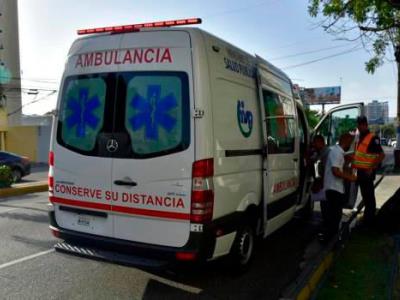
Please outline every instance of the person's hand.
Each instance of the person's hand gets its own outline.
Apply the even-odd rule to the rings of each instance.
[[[348,178],[348,179],[350,182],[354,182],[357,181],[357,176],[353,174],[350,174]]]

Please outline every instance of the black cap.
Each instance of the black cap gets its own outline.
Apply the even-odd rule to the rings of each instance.
[[[368,124],[368,121],[366,116],[361,116],[357,117],[357,124]]]

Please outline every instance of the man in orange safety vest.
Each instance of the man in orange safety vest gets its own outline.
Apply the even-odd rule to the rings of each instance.
[[[367,118],[364,116],[357,117],[357,126],[359,133],[359,139],[356,145],[355,151],[352,164],[353,168],[357,169],[357,180],[365,206],[364,215],[364,223],[369,226],[374,220],[376,212],[376,203],[374,187],[374,182],[377,168],[384,158],[385,156],[384,152],[380,144],[379,138],[369,131]]]

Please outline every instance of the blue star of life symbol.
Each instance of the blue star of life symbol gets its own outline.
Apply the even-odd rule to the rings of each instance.
[[[93,111],[100,106],[100,101],[97,95],[92,96],[94,97],[89,98],[89,88],[79,88],[79,99],[74,98],[70,98],[68,102],[67,107],[72,112],[66,120],[67,127],[71,129],[72,127],[76,126],[76,136],[80,138],[85,137],[86,127],[91,127],[89,128],[95,129],[99,122],[99,118],[93,114]]]
[[[161,85],[149,85],[147,89],[147,98],[142,97],[138,92],[132,99],[131,104],[130,102],[131,107],[138,111],[133,117],[129,118],[130,125],[134,131],[141,129],[143,126],[145,129],[145,136],[147,139],[158,140],[158,126],[163,128],[170,133],[178,121],[168,113],[173,109],[177,107],[177,101],[174,95],[171,93],[162,98],[160,97],[161,93]]]

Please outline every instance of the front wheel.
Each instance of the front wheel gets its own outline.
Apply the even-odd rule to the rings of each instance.
[[[18,169],[13,169],[12,172],[12,178],[14,183],[21,181],[22,176],[22,172]]]
[[[245,270],[249,266],[254,254],[255,239],[255,235],[254,230],[250,225],[246,224],[241,227],[238,231],[234,242],[231,249],[230,257],[231,265],[235,270],[240,272]]]

